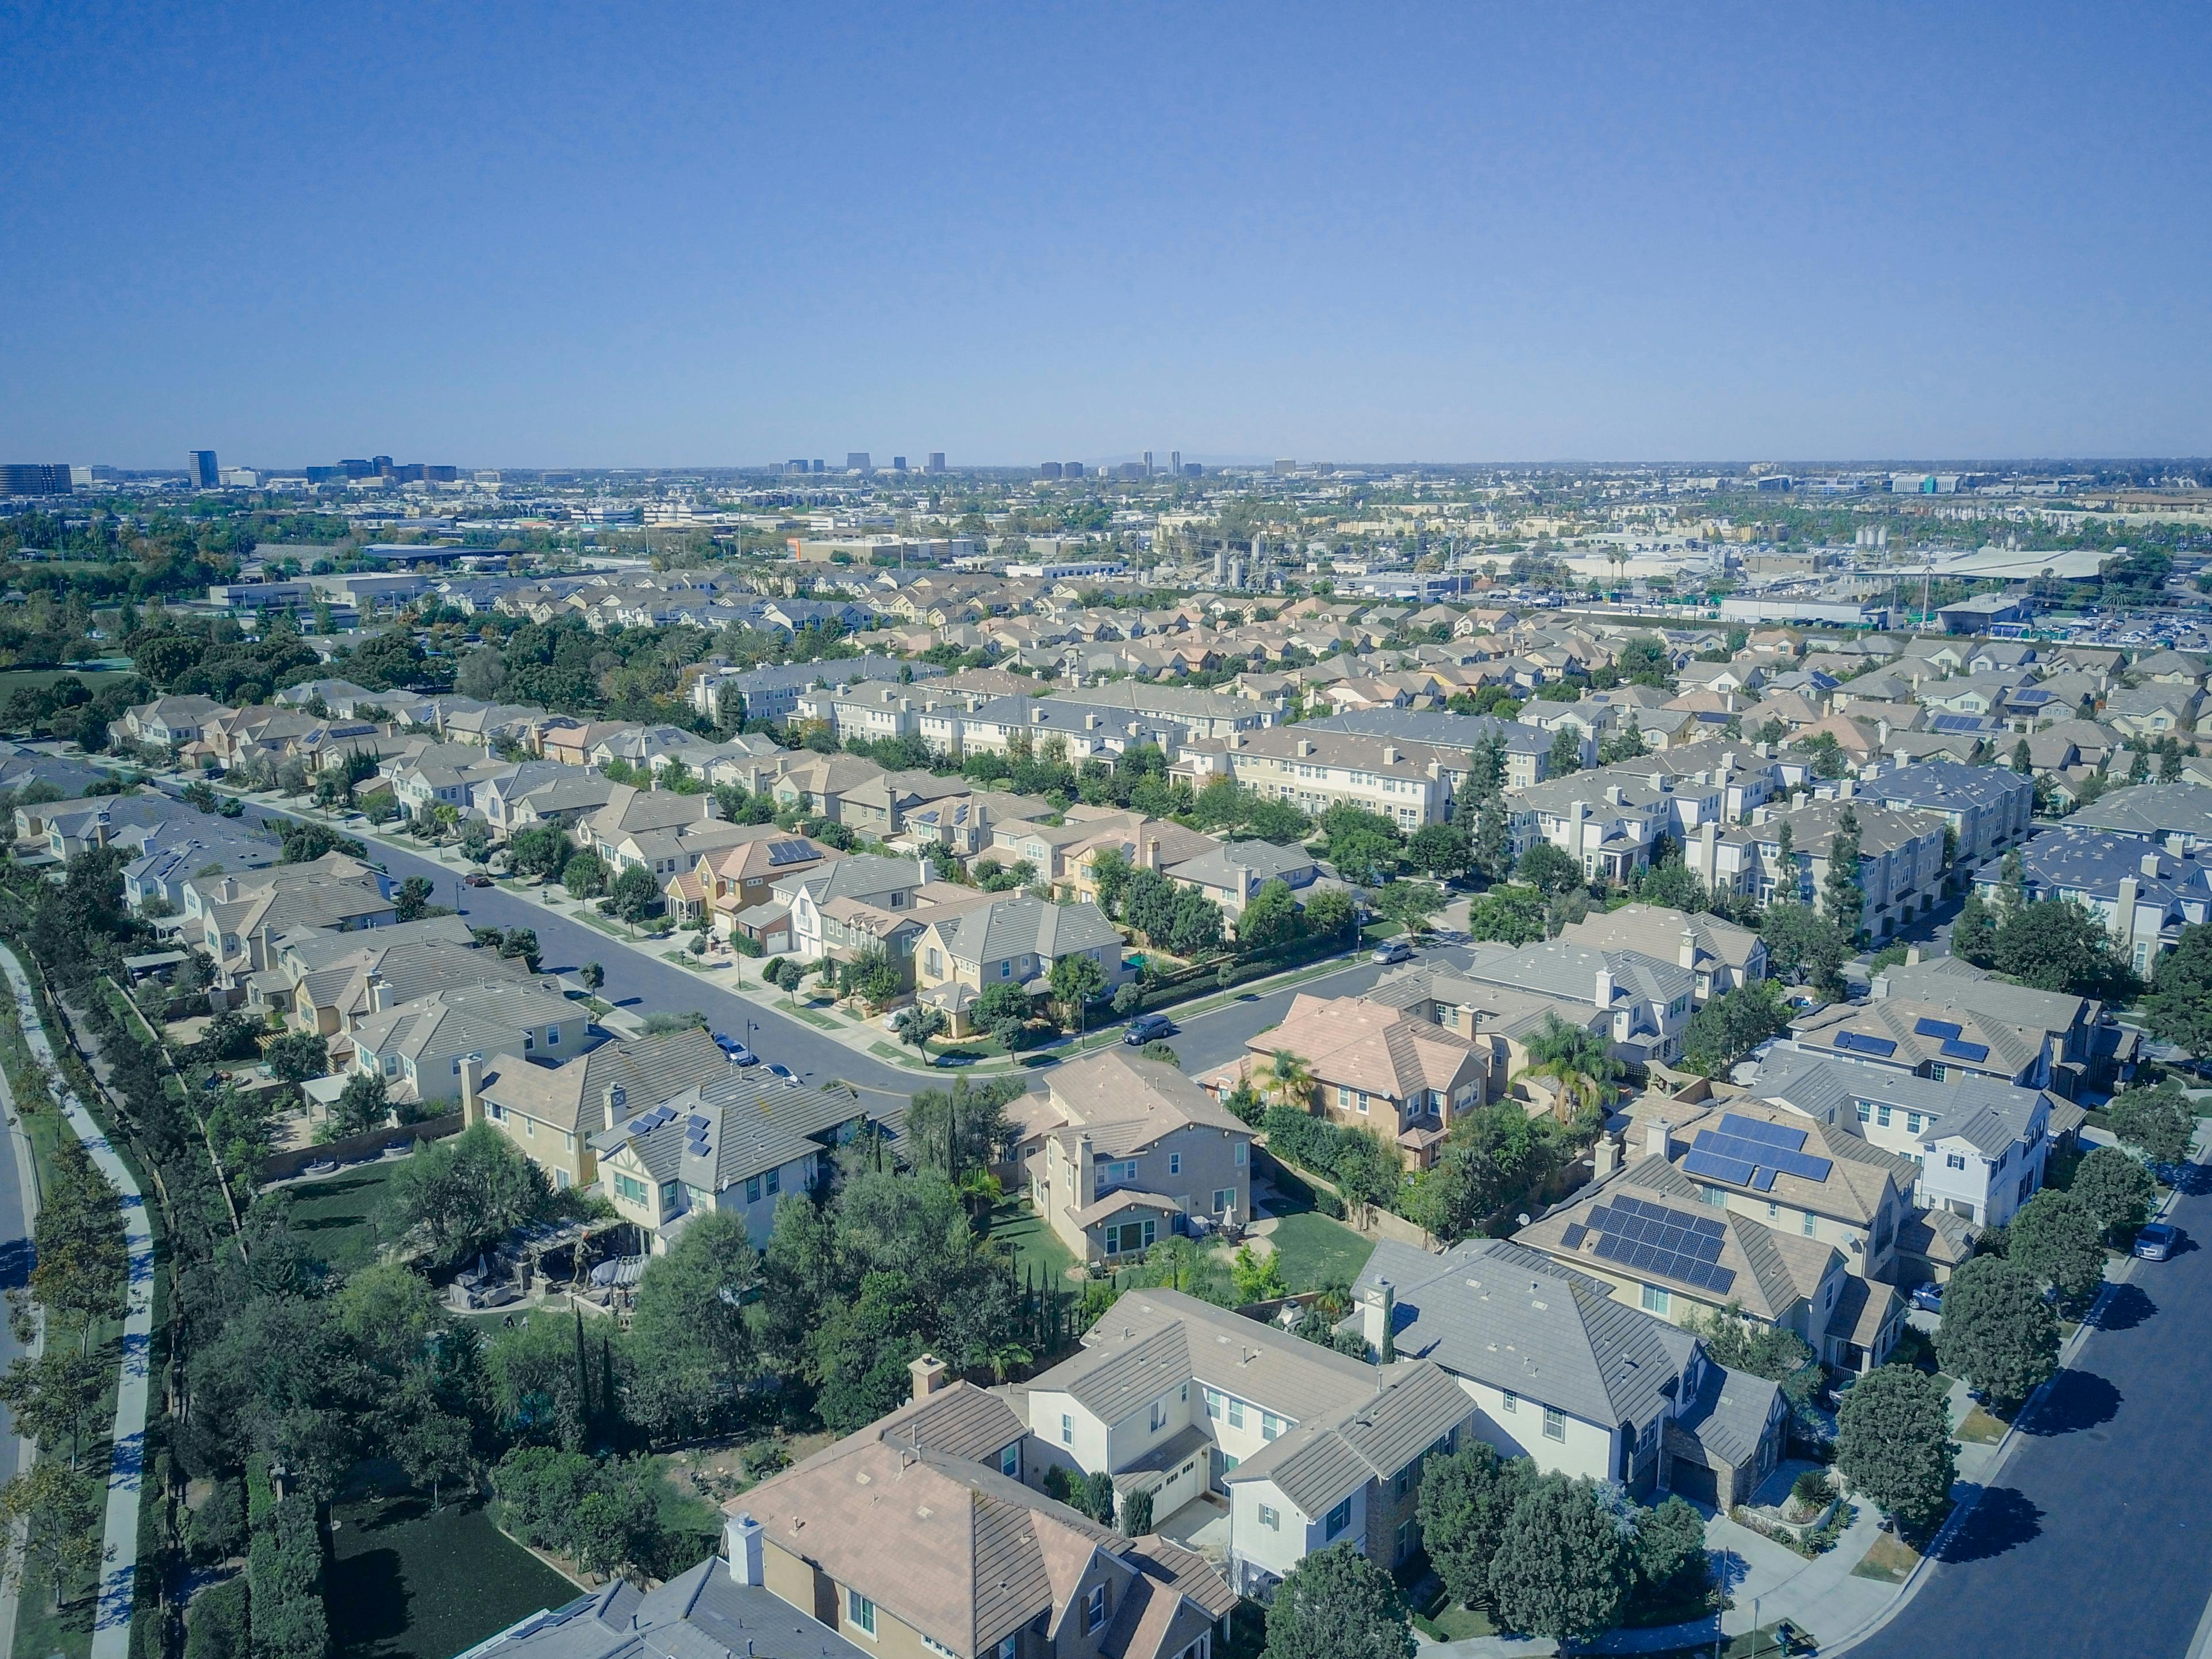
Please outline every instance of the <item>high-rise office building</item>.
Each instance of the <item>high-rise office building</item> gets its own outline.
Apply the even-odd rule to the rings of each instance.
[[[902,472],[908,471],[906,459],[903,455],[895,455],[892,459],[892,468],[895,471]]]
[[[1171,475],[1179,477],[1183,475],[1183,464],[1180,451],[1171,451],[1170,470]]]
[[[1154,466],[1153,452],[1145,451],[1142,457],[1142,469],[1144,476],[1149,477],[1154,474]]]
[[[1079,478],[1085,476],[1085,465],[1079,461],[1070,461],[1064,464],[1064,476],[1070,478]]]
[[[348,479],[366,478],[375,475],[378,468],[367,458],[348,458],[342,459],[338,465],[339,475]]]
[[[848,452],[845,465],[848,472],[867,473],[872,470],[869,452]]]
[[[188,479],[193,488],[209,489],[219,488],[222,483],[216,453],[212,450],[198,450],[188,453]]]
[[[821,474],[826,472],[826,461],[821,458],[814,458],[811,463],[811,472],[816,474]]]
[[[927,458],[926,469],[927,472],[940,474],[947,471],[945,452],[930,452]]]
[[[809,471],[808,463],[805,459],[791,459],[785,463],[783,470],[787,474],[805,474]]]
[[[1061,463],[1050,461],[1041,464],[1040,471],[1041,477],[1050,480],[1056,480],[1063,477],[1065,470]]]
[[[0,464],[0,495],[70,495],[73,489],[71,466],[67,463],[55,464]]]
[[[376,476],[389,477],[393,474],[394,467],[392,458],[387,454],[371,457],[372,470]]]

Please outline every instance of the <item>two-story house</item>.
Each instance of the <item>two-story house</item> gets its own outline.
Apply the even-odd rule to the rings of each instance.
[[[1194,1217],[1218,1224],[1252,1219],[1250,1176],[1252,1130],[1175,1067],[1116,1048],[1051,1071],[1046,1095],[1022,1097],[1012,1107],[1023,1126],[1013,1155],[1036,1211],[1080,1260],[1110,1263],[1134,1258],[1165,1236],[1188,1231]]]
[[[953,1021],[956,1036],[965,1031],[969,1011],[982,992],[995,985],[1012,984],[1041,996],[1049,992],[1053,966],[1067,956],[1084,955],[1100,965],[1106,996],[1132,976],[1123,960],[1121,935],[1094,903],[1060,904],[1024,896],[987,905],[951,905],[940,920],[921,913],[927,925],[915,949],[916,999],[921,1005],[943,1009]]]
[[[390,1099],[423,1106],[460,1100],[464,1060],[509,1049],[528,1056],[564,1057],[582,1053],[592,1040],[588,1010],[567,998],[551,979],[523,982],[499,981],[441,989],[398,1004],[387,1003],[381,982],[370,982],[370,1011],[355,1022],[350,1031],[354,1073],[384,1077]]]
[[[1694,977],[1693,1000],[1698,1006],[1766,975],[1767,948],[1756,932],[1708,914],[1695,915],[1636,902],[1614,910],[1596,910],[1563,928],[1558,937],[1574,945],[1604,952],[1632,952],[1664,962],[1670,956]]]
[[[1242,1594],[1262,1593],[1312,1551],[1347,1541],[1387,1571],[1410,1559],[1419,1546],[1415,1509],[1425,1460],[1457,1448],[1471,1428],[1474,1404],[1441,1368],[1423,1362],[1382,1366],[1351,1358],[1177,1291],[1146,1288],[1127,1295],[1084,1336],[1084,1351],[1031,1380],[1026,1398],[1032,1448],[1040,1457],[1113,1477],[1117,1492],[1147,1492],[1157,1527],[1173,1534],[1193,1504],[1230,1521],[1225,1575]]]
[[[1646,1503],[1668,1491],[1726,1511],[1745,1501],[1780,1462],[1789,1407],[1776,1383],[1719,1366],[1694,1334],[1673,1322],[1629,1304],[1613,1284],[1510,1240],[1468,1239],[1440,1255],[1387,1238],[1378,1243],[1352,1288],[1353,1308],[1343,1328],[1361,1332],[1372,1352],[1387,1346],[1399,1360],[1429,1360],[1450,1374],[1476,1406],[1472,1433],[1509,1457],[1527,1456],[1543,1472],[1619,1483]]]
[[[1611,1018],[1607,1035],[1616,1057],[1640,1065],[1654,1060],[1670,1065],[1678,1059],[1696,994],[1695,969],[1632,951],[1604,951],[1560,939],[1516,947],[1492,943],[1475,945],[1462,975],[1468,979],[1584,1005]]]

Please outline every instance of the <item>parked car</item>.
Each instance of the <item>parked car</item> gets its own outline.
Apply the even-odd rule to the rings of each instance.
[[[788,1067],[778,1063],[770,1063],[767,1068],[770,1074],[782,1079],[787,1085],[794,1087],[799,1086],[799,1080]]]
[[[1140,1015],[1131,1021],[1123,1040],[1128,1045],[1139,1046],[1170,1035],[1176,1029],[1173,1021],[1165,1015],[1152,1013]]]
[[[1412,949],[1402,941],[1392,940],[1377,946],[1371,953],[1370,959],[1376,963],[1395,963],[1410,960],[1413,954]]]
[[[473,889],[489,888],[495,885],[493,878],[483,872],[479,872],[471,873],[464,878],[463,885]]]
[[[1942,1306],[1942,1291],[1941,1286],[1932,1282],[1916,1285],[1908,1294],[1911,1305],[1917,1310],[1940,1313]]]
[[[732,1062],[739,1066],[750,1066],[759,1063],[759,1058],[743,1043],[722,1033],[711,1033],[713,1040]]]
[[[2179,1231],[2169,1223],[2151,1221],[2137,1231],[2133,1248],[2133,1255],[2149,1261],[2166,1261],[2179,1243]]]

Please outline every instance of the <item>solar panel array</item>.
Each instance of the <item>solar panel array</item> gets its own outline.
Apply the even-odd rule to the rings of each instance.
[[[1816,1181],[1826,1181],[1832,1167],[1832,1160],[1802,1152],[1807,1131],[1733,1114],[1724,1114],[1720,1130],[1699,1130],[1682,1163],[1686,1172],[1765,1192],[1771,1191],[1777,1174],[1786,1173]]]
[[[1623,1196],[1591,1209],[1585,1225],[1572,1226],[1563,1235],[1562,1244],[1575,1249],[1591,1234],[1596,1234],[1595,1255],[1632,1273],[1664,1277],[1724,1296],[1733,1287],[1735,1271],[1718,1265],[1725,1235],[1724,1224],[1717,1219],[1676,1211],[1650,1201]]]
[[[805,840],[784,840],[770,843],[767,849],[767,856],[771,867],[810,860],[817,856],[813,848]]]
[[[1968,714],[1947,713],[1936,714],[1930,722],[1930,730],[1939,733],[1952,733],[1978,732],[1984,728],[1984,723],[1982,717]]]
[[[709,1155],[708,1134],[710,1125],[707,1118],[696,1113],[687,1115],[687,1131],[686,1151],[689,1154],[702,1158]]]
[[[1832,1036],[1832,1044],[1837,1048],[1886,1058],[1893,1054],[1897,1046],[1895,1040],[1839,1029]]]
[[[1990,1051],[1988,1045],[1965,1041],[1961,1036],[1962,1026],[1960,1023],[1945,1021],[1923,1017],[1915,1024],[1916,1035],[1938,1038],[1941,1042],[1940,1053],[1948,1057],[1978,1062],[1986,1060]]]
[[[665,1105],[653,1109],[629,1125],[632,1133],[649,1133],[674,1119],[676,1114],[672,1109]]]

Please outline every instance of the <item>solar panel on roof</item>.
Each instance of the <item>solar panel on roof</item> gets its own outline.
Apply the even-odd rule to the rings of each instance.
[[[1684,1157],[1682,1166],[1686,1173],[1740,1185],[1748,1183],[1753,1173],[1753,1165],[1741,1159],[1730,1158],[1701,1148],[1694,1148]]]
[[[1723,1114],[1721,1120],[1722,1132],[1735,1135],[1744,1139],[1780,1146],[1793,1151],[1802,1149],[1808,1137],[1807,1130],[1734,1114]]]
[[[772,867],[813,860],[816,854],[811,844],[804,840],[786,840],[770,843],[767,849],[767,857]]]
[[[1602,1259],[1615,1261],[1623,1260],[1626,1252],[1634,1248],[1615,1235],[1608,1233],[1601,1236],[1595,1252]]]
[[[1578,1249],[1590,1230],[1582,1224],[1575,1224],[1567,1227],[1562,1234],[1562,1246],[1570,1249]]]
[[[1650,1244],[1637,1244],[1630,1259],[1630,1266],[1638,1270],[1648,1270],[1652,1267],[1656,1253]]]
[[[1849,1051],[1864,1053],[1878,1057],[1887,1057],[1893,1054],[1897,1045],[1894,1040],[1846,1030],[1838,1030],[1832,1038],[1833,1047]]]
[[[1587,1218],[1589,1227],[1592,1230],[1601,1233],[1607,1230],[1610,1221],[1610,1212],[1604,1206],[1598,1206],[1590,1211]]]
[[[1947,1056],[1977,1062],[1985,1061],[1990,1052],[1988,1045],[1966,1042],[1954,1038],[1942,1042],[1939,1052]]]
[[[1916,1023],[1914,1029],[1916,1035],[1955,1040],[1960,1034],[1962,1028],[1960,1023],[1939,1020],[1923,1016]]]

